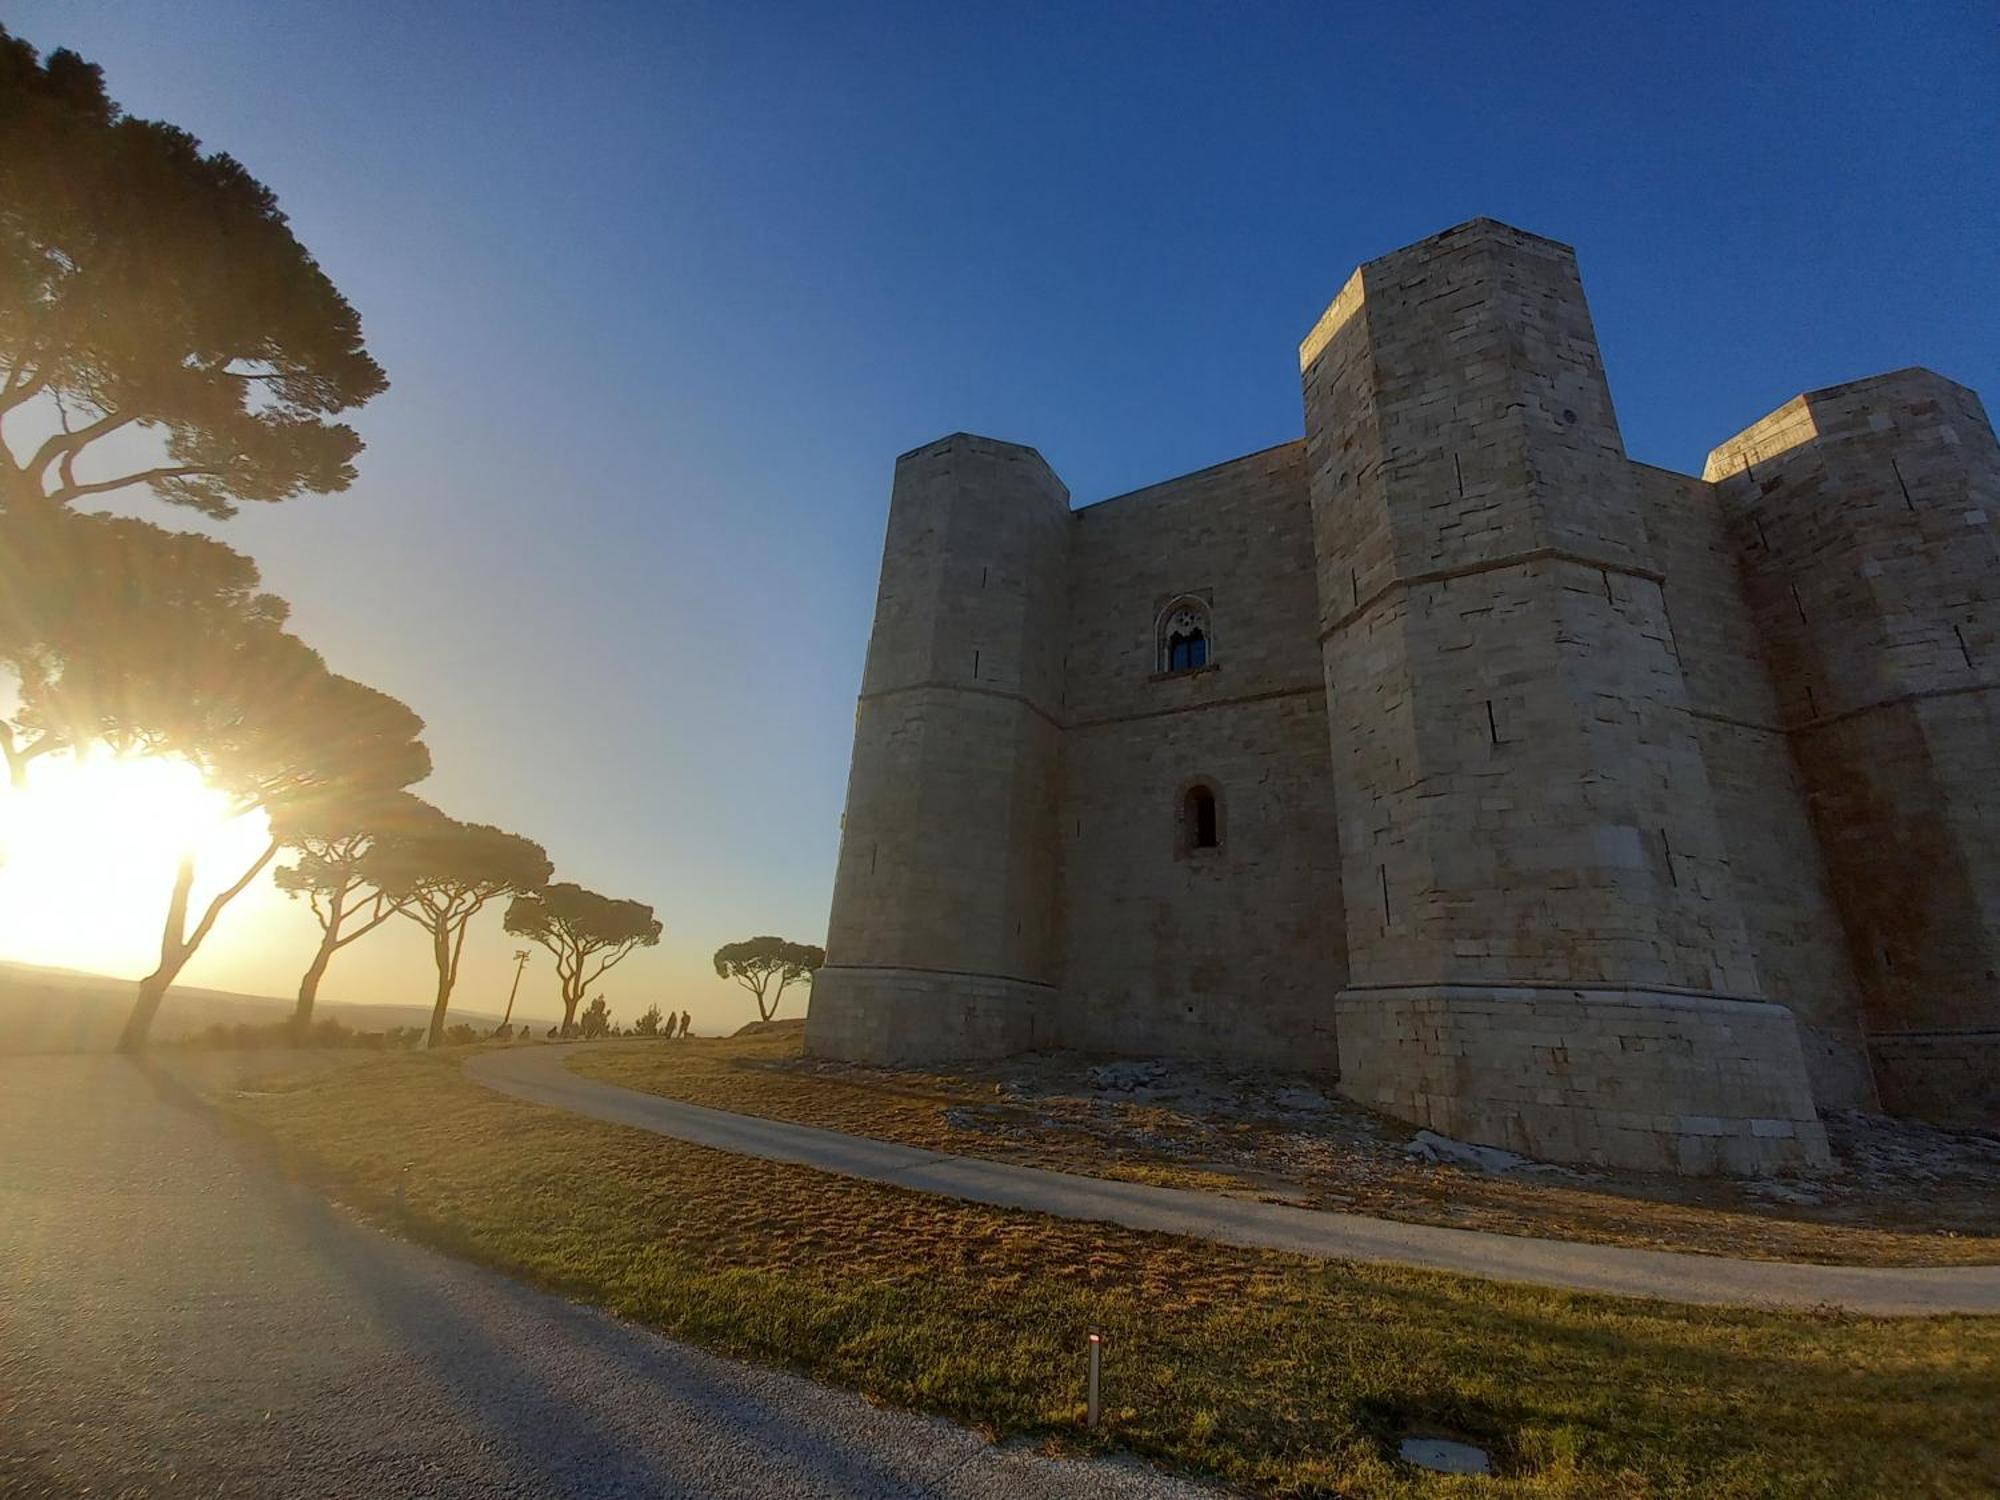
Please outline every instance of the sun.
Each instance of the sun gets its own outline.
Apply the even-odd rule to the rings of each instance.
[[[242,873],[266,846],[269,824],[262,811],[242,813],[190,763],[160,756],[119,756],[101,751],[47,756],[29,764],[25,788],[0,785],[0,958],[126,976],[146,973],[157,959],[160,933],[178,863],[189,852],[196,861],[195,902],[201,902]]]

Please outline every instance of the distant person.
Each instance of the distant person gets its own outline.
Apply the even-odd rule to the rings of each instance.
[[[688,1036],[689,1029],[691,1022],[691,1015],[683,1009],[679,1021],[679,1036],[684,1039]]]

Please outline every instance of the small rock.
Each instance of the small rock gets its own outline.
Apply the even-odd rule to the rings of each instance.
[[[1429,1130],[1420,1130],[1404,1148],[1405,1154],[1426,1161],[1459,1165],[1490,1174],[1498,1174],[1534,1165],[1528,1158],[1505,1150],[1458,1141]]]
[[[1157,1085],[1166,1075],[1166,1069],[1158,1062],[1142,1061],[1124,1061],[1091,1067],[1086,1074],[1086,1084],[1094,1090],[1128,1092]]]
[[[1399,1447],[1399,1455],[1404,1461],[1435,1472],[1474,1475],[1490,1475],[1492,1471],[1489,1457],[1483,1449],[1471,1444],[1443,1438],[1413,1436],[1402,1438]]]

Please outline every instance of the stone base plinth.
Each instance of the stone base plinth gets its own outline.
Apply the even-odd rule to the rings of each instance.
[[[827,966],[815,975],[807,1014],[805,1046],[809,1055],[882,1064],[925,1064],[952,1060],[996,1058],[1052,1044],[1049,1018],[1055,991],[1048,986],[997,977],[913,969]]]
[[[1343,1093],[1364,1105],[1457,1138],[1549,1160],[1690,1174],[1763,1173],[1830,1163],[1826,1136],[1815,1111],[1793,1015],[1782,1005],[1636,990],[1444,985],[1345,990],[1335,1001]]]

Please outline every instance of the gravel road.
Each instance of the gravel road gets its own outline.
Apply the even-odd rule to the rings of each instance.
[[[566,1067],[574,1045],[521,1047],[477,1053],[465,1065],[466,1076],[514,1097],[712,1147],[987,1204],[1323,1258],[1395,1263],[1574,1290],[1693,1303],[1811,1309],[1824,1305],[1880,1316],[1952,1313],[2000,1315],[2000,1266],[1882,1267],[1800,1264],[1561,1241],[1397,1221],[1255,1201],[1228,1195],[1113,1180],[943,1153],[865,1137],[702,1107],[590,1079]]]
[[[863,1497],[879,1496],[1174,1497],[1214,1494],[1131,1464],[1049,1460],[935,1420],[886,1410],[801,1378],[717,1358],[358,1224],[233,1147],[174,1077],[118,1058],[0,1058],[0,1493],[8,1496]]]

